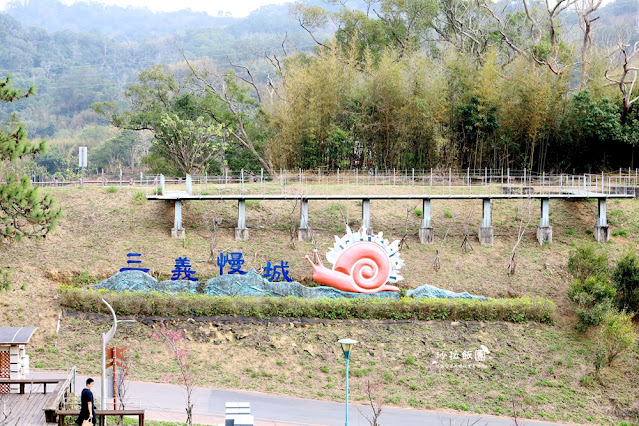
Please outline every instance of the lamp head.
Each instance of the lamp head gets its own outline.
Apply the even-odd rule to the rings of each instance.
[[[350,353],[352,345],[359,343],[355,340],[351,339],[342,339],[337,342],[341,345],[341,347],[345,356],[348,356]]]

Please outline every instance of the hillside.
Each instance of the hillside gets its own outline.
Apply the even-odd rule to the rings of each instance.
[[[404,235],[407,209],[409,236],[401,254],[405,262],[403,288],[414,288],[425,283],[452,290],[494,297],[542,296],[550,298],[559,306],[555,325],[435,321],[350,321],[224,318],[168,318],[168,327],[184,331],[192,348],[193,369],[203,385],[256,390],[340,401],[343,397],[343,360],[335,340],[348,335],[360,341],[353,354],[351,389],[354,400],[363,401],[366,380],[381,381],[385,404],[420,408],[461,410],[479,418],[481,413],[511,415],[513,404],[524,417],[588,424],[618,424],[639,409],[639,350],[636,346],[618,361],[615,368],[602,369],[602,384],[592,380],[595,337],[575,331],[574,307],[566,295],[570,279],[565,267],[569,252],[579,244],[592,243],[591,229],[597,216],[595,201],[550,202],[553,244],[540,247],[534,236],[538,206],[534,203],[532,222],[517,252],[517,274],[507,275],[508,256],[516,239],[515,211],[522,202],[510,200],[494,201],[495,247],[481,247],[472,236],[482,216],[479,201],[433,201],[433,218],[436,235],[435,245],[420,245],[416,235],[420,219],[414,212],[417,202],[372,202],[372,227],[394,240]],[[230,202],[188,202],[184,207],[185,240],[171,240],[169,232],[173,222],[173,209],[170,203],[146,201],[135,188],[51,188],[66,212],[57,230],[45,239],[2,247],[2,270],[10,271],[11,289],[0,293],[1,317],[4,326],[39,326],[29,350],[33,367],[66,368],[77,364],[82,374],[99,374],[99,333],[108,329],[108,317],[60,310],[57,289],[58,284],[88,285],[113,274],[126,263],[126,252],[137,251],[155,276],[168,277],[177,256],[189,256],[201,280],[218,274],[216,263],[209,263],[212,220],[221,218],[215,250],[243,251],[247,267],[259,268],[269,261],[289,260],[291,277],[303,282],[311,282],[311,269],[302,256],[312,253],[313,243],[290,242],[291,221],[298,221],[300,207],[292,203],[267,201],[248,203],[246,211],[251,240],[239,243],[233,239],[237,205]],[[134,378],[161,382],[175,370],[161,345],[150,337],[159,318],[138,318],[138,324],[120,326],[115,344],[127,346]],[[333,235],[344,233],[342,215],[356,228],[362,208],[354,202],[311,202],[310,219],[321,255],[333,244]],[[639,205],[634,199],[609,203],[609,221],[613,230],[626,230],[626,237],[619,235],[600,247],[614,259],[627,248],[637,245]],[[487,361],[465,369],[460,361],[437,358],[443,353],[476,350],[481,343],[492,351]],[[473,250],[464,254],[460,246],[469,225]],[[431,266],[438,249],[442,268],[435,272]],[[60,333],[55,334],[60,314]],[[445,243],[441,240],[450,224]]]

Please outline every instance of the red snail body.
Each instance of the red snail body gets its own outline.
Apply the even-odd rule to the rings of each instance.
[[[397,242],[390,244],[379,235],[368,235],[363,228],[358,232],[352,234],[347,227],[347,235],[340,240],[336,237],[337,242],[331,252],[327,253],[327,258],[334,264],[332,269],[327,268],[322,264],[317,250],[313,250],[317,265],[307,255],[305,257],[314,270],[313,279],[317,282],[328,285],[342,291],[362,293],[375,293],[383,291],[400,291],[396,286],[386,284],[390,281],[395,282],[404,278],[397,274],[397,269],[403,266],[403,262],[399,257]]]

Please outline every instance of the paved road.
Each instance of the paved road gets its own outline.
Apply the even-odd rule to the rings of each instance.
[[[192,397],[194,404],[194,420],[198,423],[218,425],[224,422],[225,402],[250,402],[256,426],[292,425],[299,426],[336,426],[345,424],[345,412],[343,403],[297,398],[257,392],[207,388],[195,388]],[[473,414],[469,415],[410,409],[384,407],[379,423],[385,426],[471,426],[514,426],[512,419]],[[134,405],[139,405],[147,410],[147,418],[156,420],[185,421],[185,403],[184,390],[176,385],[130,381],[128,393]],[[365,409],[364,407],[351,405],[349,415],[349,426],[368,426],[369,424],[356,408]],[[559,425],[554,423],[526,420],[525,426],[538,426]],[[83,388],[86,377],[78,376],[77,385],[78,392]],[[100,391],[99,378],[95,378],[94,394],[98,395]],[[35,373],[34,377],[53,376],[49,373]]]

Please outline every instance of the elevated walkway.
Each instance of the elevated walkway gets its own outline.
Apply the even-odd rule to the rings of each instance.
[[[236,201],[238,205],[238,219],[235,235],[237,240],[247,240],[249,236],[245,213],[247,200],[274,201],[295,201],[300,203],[300,218],[297,237],[303,241],[312,239],[312,229],[309,224],[309,202],[314,201],[352,200],[362,202],[362,228],[371,228],[370,216],[371,201],[421,200],[423,204],[423,220],[419,230],[420,242],[430,244],[434,239],[434,230],[431,225],[431,201],[436,200],[482,200],[482,220],[477,235],[481,245],[492,245],[494,237],[491,216],[491,200],[526,199],[540,200],[540,220],[536,236],[541,244],[552,242],[552,227],[550,223],[550,200],[566,200],[597,199],[599,204],[597,221],[593,233],[598,242],[608,241],[610,237],[606,216],[606,199],[636,198],[639,177],[629,172],[627,176],[583,175],[566,175],[512,176],[509,171],[496,176],[490,175],[486,171],[483,176],[471,176],[470,172],[453,176],[451,172],[439,176],[429,175],[404,177],[405,184],[396,185],[396,176],[382,179],[378,186],[378,176],[355,175],[355,184],[338,172],[336,176],[318,174],[316,179],[311,182],[300,173],[297,180],[287,181],[280,175],[279,186],[276,181],[265,182],[262,175],[259,184],[252,180],[245,184],[243,173],[240,183],[229,186],[228,179],[218,185],[213,185],[210,193],[208,181],[203,192],[200,184],[200,193],[194,193],[191,175],[185,176],[186,190],[167,190],[164,177],[160,177],[160,192],[146,197],[149,201],[162,201],[173,202],[175,207],[174,224],[170,234],[175,238],[185,238],[185,232],[182,222],[182,202],[187,201]]]

